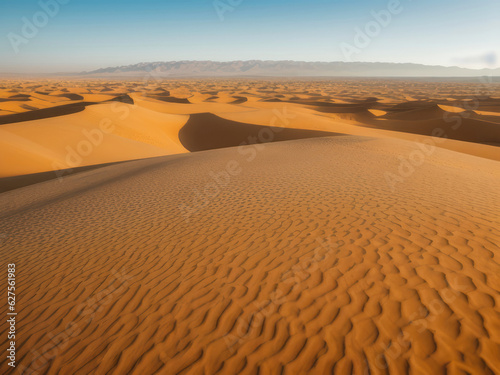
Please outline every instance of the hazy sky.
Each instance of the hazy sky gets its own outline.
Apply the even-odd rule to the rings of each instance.
[[[133,0],[0,0],[0,72],[70,72],[143,62],[181,60],[212,60],[221,61],[258,59],[272,60],[409,62],[440,65],[455,65],[467,67],[500,67],[500,27],[498,22],[500,0],[399,0],[383,1],[373,0]],[[386,17],[377,21],[371,11],[382,12],[386,15],[392,10],[389,22]],[[367,28],[371,36],[355,41],[356,33]]]

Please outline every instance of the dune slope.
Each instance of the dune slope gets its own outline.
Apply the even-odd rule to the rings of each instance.
[[[259,143],[265,143],[279,141],[329,136],[336,135],[332,132],[320,131],[308,129],[299,129],[287,128],[283,126],[263,126],[228,120],[210,113],[202,113],[200,114],[192,114],[187,122],[179,132],[179,138],[184,147],[190,151],[201,151],[220,148]]]
[[[147,159],[109,166],[67,177],[64,184],[51,181],[0,194],[2,246],[2,263],[17,263],[19,323],[18,369],[26,373],[69,374],[218,374],[386,374],[390,373],[433,374],[491,374],[500,373],[500,237],[499,162],[437,148],[422,165],[390,187],[387,173],[398,174],[400,158],[414,152],[416,145],[407,141],[340,136],[264,144]],[[2,373],[14,373],[4,367]],[[5,303],[0,310],[5,316]]]
[[[66,174],[66,172],[54,172],[59,170],[70,170],[85,166],[128,160],[187,152],[180,142],[178,136],[179,131],[186,122],[189,116],[164,114],[121,102],[88,105],[80,112],[41,119],[10,124],[0,125],[0,143],[2,159],[8,161],[0,165],[0,177],[7,177],[53,171],[55,177]]]

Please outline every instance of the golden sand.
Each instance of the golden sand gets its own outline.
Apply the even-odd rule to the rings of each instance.
[[[500,374],[500,184],[499,125],[490,113],[500,111],[500,99],[478,96],[476,108],[450,112],[472,91],[465,85],[359,81],[238,81],[168,81],[143,87],[134,82],[38,82],[36,91],[43,93],[45,112],[19,110],[13,100],[0,101],[0,111],[11,111],[0,130],[2,180],[11,190],[0,194],[2,262],[17,264],[19,322],[18,371],[33,374]],[[71,173],[54,173],[53,163],[65,164],[68,145],[75,150],[85,138],[94,146]],[[2,83],[1,98],[34,92],[31,82]],[[99,128],[103,139],[95,144],[84,135]],[[62,116],[56,112],[69,101],[78,105]],[[50,101],[61,93],[84,96]],[[3,361],[1,373],[15,373]],[[25,103],[36,107],[38,102],[30,96]],[[35,119],[15,122],[27,113]],[[412,100],[426,94],[427,100]]]

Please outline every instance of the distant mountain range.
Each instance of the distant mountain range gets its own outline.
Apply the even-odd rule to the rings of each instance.
[[[419,64],[405,63],[334,62],[273,61],[252,60],[248,61],[217,62],[213,61],[186,61],[152,62],[116,67],[110,67],[77,74],[83,76],[112,77],[143,77],[148,74],[158,77],[466,77],[489,76],[500,76],[500,68],[492,69],[471,69],[456,67],[432,66]]]

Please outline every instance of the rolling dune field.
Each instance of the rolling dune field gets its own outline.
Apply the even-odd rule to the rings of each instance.
[[[157,81],[53,80],[0,81],[0,243],[2,267],[16,263],[17,310],[17,367],[14,371],[1,361],[1,373],[9,374],[500,374],[500,84],[392,80],[188,79]],[[8,345],[6,331],[1,333],[2,346]],[[6,303],[0,307],[3,317],[8,312]]]

